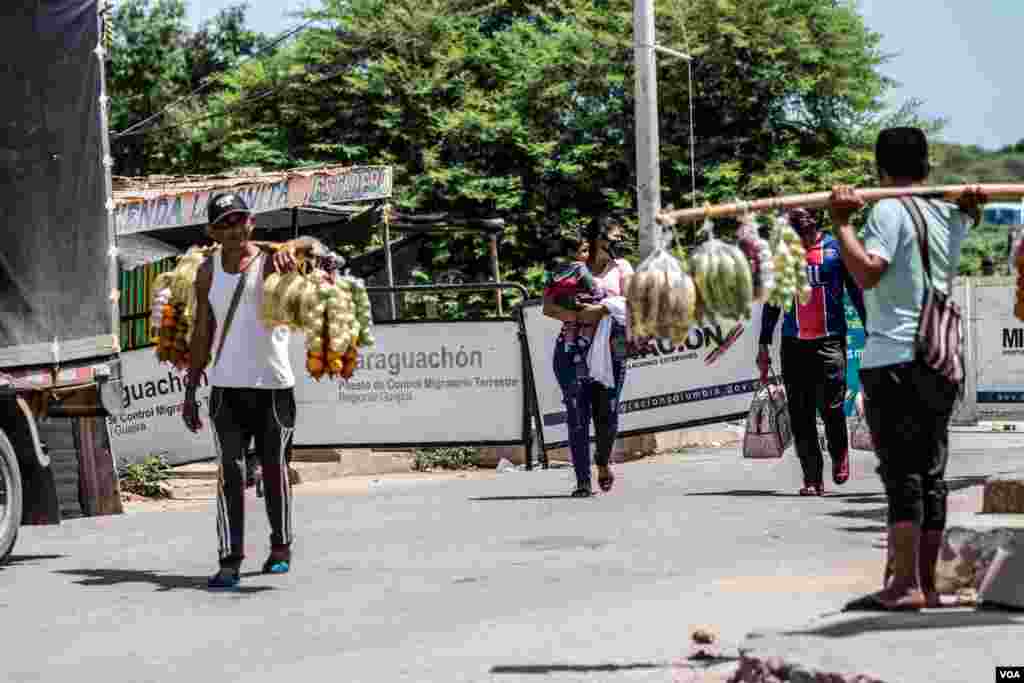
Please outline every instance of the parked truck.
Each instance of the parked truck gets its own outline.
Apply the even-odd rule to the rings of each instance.
[[[100,0],[6,0],[0,10],[0,301],[0,563],[9,557],[22,524],[59,524],[61,516],[53,473],[38,427],[41,420],[110,416],[119,409],[120,382],[116,248],[105,106],[103,31]]]

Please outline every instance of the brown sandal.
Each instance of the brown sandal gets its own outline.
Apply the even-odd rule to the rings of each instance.
[[[900,612],[909,611],[919,611],[927,606],[923,595],[919,590],[916,595],[913,594],[901,597],[893,602],[881,596],[883,592],[870,594],[854,600],[844,605],[843,612],[864,611]]]

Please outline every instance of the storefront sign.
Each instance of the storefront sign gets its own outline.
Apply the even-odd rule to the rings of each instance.
[[[290,180],[288,196],[289,204],[293,206],[304,206],[330,204],[341,204],[387,198],[392,196],[392,168],[387,165],[377,167],[362,167],[295,177]]]
[[[387,198],[392,195],[392,168],[387,166],[374,166],[324,170],[319,172],[297,173],[273,182],[260,182],[232,187],[219,187],[201,191],[176,193],[169,189],[166,195],[146,199],[122,198],[114,209],[115,222],[118,236],[176,227],[202,225],[207,222],[207,203],[212,195],[222,192],[232,192],[242,196],[255,214],[317,204],[339,204]]]

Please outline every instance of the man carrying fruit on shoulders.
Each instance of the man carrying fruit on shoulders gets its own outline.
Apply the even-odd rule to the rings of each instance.
[[[789,211],[787,219],[799,236],[805,251],[807,278],[812,292],[805,304],[795,300],[785,312],[782,331],[781,368],[797,455],[801,465],[804,485],[799,492],[801,496],[821,496],[824,492],[824,460],[818,438],[816,414],[820,413],[825,424],[826,440],[831,458],[833,483],[842,486],[849,478],[849,443],[844,407],[846,392],[847,325],[844,302],[844,291],[848,294],[862,322],[865,318],[863,294],[843,263],[837,238],[820,230],[817,220],[809,211],[800,208]],[[757,361],[763,382],[768,378],[770,359],[769,349],[782,309],[767,304],[763,312],[759,354]]]
[[[196,433],[203,427],[195,393],[209,363],[208,381],[212,388],[209,412],[219,464],[217,523],[220,569],[207,583],[211,589],[233,589],[239,586],[239,570],[244,556],[244,514],[245,456],[251,439],[255,439],[256,455],[261,460],[267,513],[272,531],[270,555],[263,567],[263,573],[287,573],[290,569],[292,540],[291,491],[286,462],[296,421],[295,380],[289,356],[290,331],[286,326],[266,327],[261,319],[265,280],[272,274],[296,270],[295,255],[285,248],[269,255],[251,241],[255,218],[243,199],[235,193],[214,194],[208,203],[208,236],[221,245],[201,266],[195,281],[194,327],[183,417],[187,428]]]

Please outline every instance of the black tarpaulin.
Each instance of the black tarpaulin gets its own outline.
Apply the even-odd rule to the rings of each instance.
[[[114,325],[111,301],[110,243],[101,134],[101,62],[96,52],[98,40],[97,0],[5,0],[0,8],[0,260],[0,367],[41,364],[53,361],[65,362],[104,355],[112,344]]]

